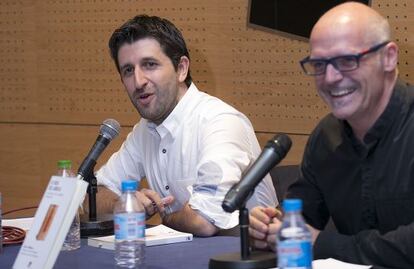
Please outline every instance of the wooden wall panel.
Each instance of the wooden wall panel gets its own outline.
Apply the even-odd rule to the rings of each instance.
[[[75,171],[80,164],[94,142],[98,134],[99,128],[95,126],[80,126],[45,124],[2,124],[0,135],[0,191],[3,196],[3,211],[21,207],[37,205],[38,201],[42,194],[50,178],[57,170],[57,160],[64,159],[71,159]],[[98,167],[109,158],[110,154],[117,150],[131,128],[123,128],[119,137],[113,140],[101,157],[98,161],[97,166]]]
[[[139,117],[125,93],[108,51],[107,42],[113,30],[134,15],[144,13],[168,18],[180,28],[185,36],[191,57],[191,72],[194,80],[200,89],[221,98],[246,114],[252,122],[262,147],[276,132],[286,132],[292,137],[293,146],[283,163],[292,164],[300,162],[307,138],[317,122],[329,111],[317,95],[313,80],[302,73],[298,61],[309,54],[307,42],[294,39],[282,34],[258,30],[247,25],[248,0],[179,0],[175,1],[161,0],[1,0],[0,5],[0,110],[0,190],[4,195],[6,209],[31,205],[39,199],[47,181],[55,170],[57,160],[63,158],[73,159],[76,168],[96,138],[100,123],[107,118],[116,118],[123,127],[121,135],[105,152],[100,161],[104,161],[118,146]],[[372,0],[372,6],[388,18],[392,26],[394,37],[400,47],[399,69],[401,78],[413,83],[414,37],[414,2],[407,0]]]
[[[284,159],[282,160],[281,165],[286,165],[299,164],[301,160],[303,153],[304,148],[306,144],[308,137],[308,135],[289,134],[290,139],[291,137],[292,142],[292,146],[290,150]],[[273,138],[275,134],[271,133],[256,133],[258,140],[263,148],[266,143],[266,142]]]

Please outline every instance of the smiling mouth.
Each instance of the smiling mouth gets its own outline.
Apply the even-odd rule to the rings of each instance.
[[[142,94],[144,95],[141,95],[140,94],[139,99],[145,99],[149,97],[150,96],[152,95],[150,94]]]
[[[136,100],[137,100],[138,103],[143,106],[147,106],[152,102],[154,95],[153,93],[145,93],[138,95]]]
[[[329,91],[329,94],[333,97],[337,98],[338,97],[342,97],[351,94],[356,91],[356,88],[343,88],[341,89],[334,89]]]

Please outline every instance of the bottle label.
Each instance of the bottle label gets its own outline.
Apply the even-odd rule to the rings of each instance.
[[[298,240],[285,240],[283,241],[279,241],[277,250],[278,254],[278,268],[311,268],[312,258],[312,246],[310,241]]]
[[[114,215],[114,220],[115,240],[126,240],[145,239],[145,213],[141,212],[136,213],[122,213]]]

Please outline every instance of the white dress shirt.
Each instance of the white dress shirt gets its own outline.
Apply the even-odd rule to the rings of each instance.
[[[209,95],[198,90],[193,83],[168,117],[158,126],[144,119],[134,126],[118,152],[114,153],[108,161],[97,173],[98,184],[105,185],[115,193],[120,194],[121,180],[134,179],[139,180],[146,177],[150,187],[162,197],[169,195],[175,196],[175,202],[167,208],[167,214],[180,210],[188,201],[191,208],[203,216],[216,226],[222,229],[232,228],[238,224],[238,211],[232,214],[224,212],[221,205],[225,195],[232,185],[239,181],[244,170],[253,163],[261,151],[251,123],[242,113],[215,97]],[[248,208],[259,205],[266,206],[277,206],[277,198],[271,179],[268,174],[256,188],[255,192],[246,204]]]

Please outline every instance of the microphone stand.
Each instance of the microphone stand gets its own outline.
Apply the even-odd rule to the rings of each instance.
[[[80,220],[80,227],[81,237],[98,236],[112,235],[114,232],[113,216],[109,214],[105,214],[97,217],[96,206],[96,194],[98,191],[97,184],[97,180],[94,174],[94,169],[96,162],[94,162],[87,174],[83,179],[89,183],[87,190],[89,202],[89,217],[82,213]]]
[[[240,206],[239,211],[240,240],[241,252],[230,253],[219,255],[210,259],[209,264],[209,269],[255,269],[276,268],[276,254],[272,252],[266,251],[250,251],[248,230],[249,224],[249,212],[244,203]]]

